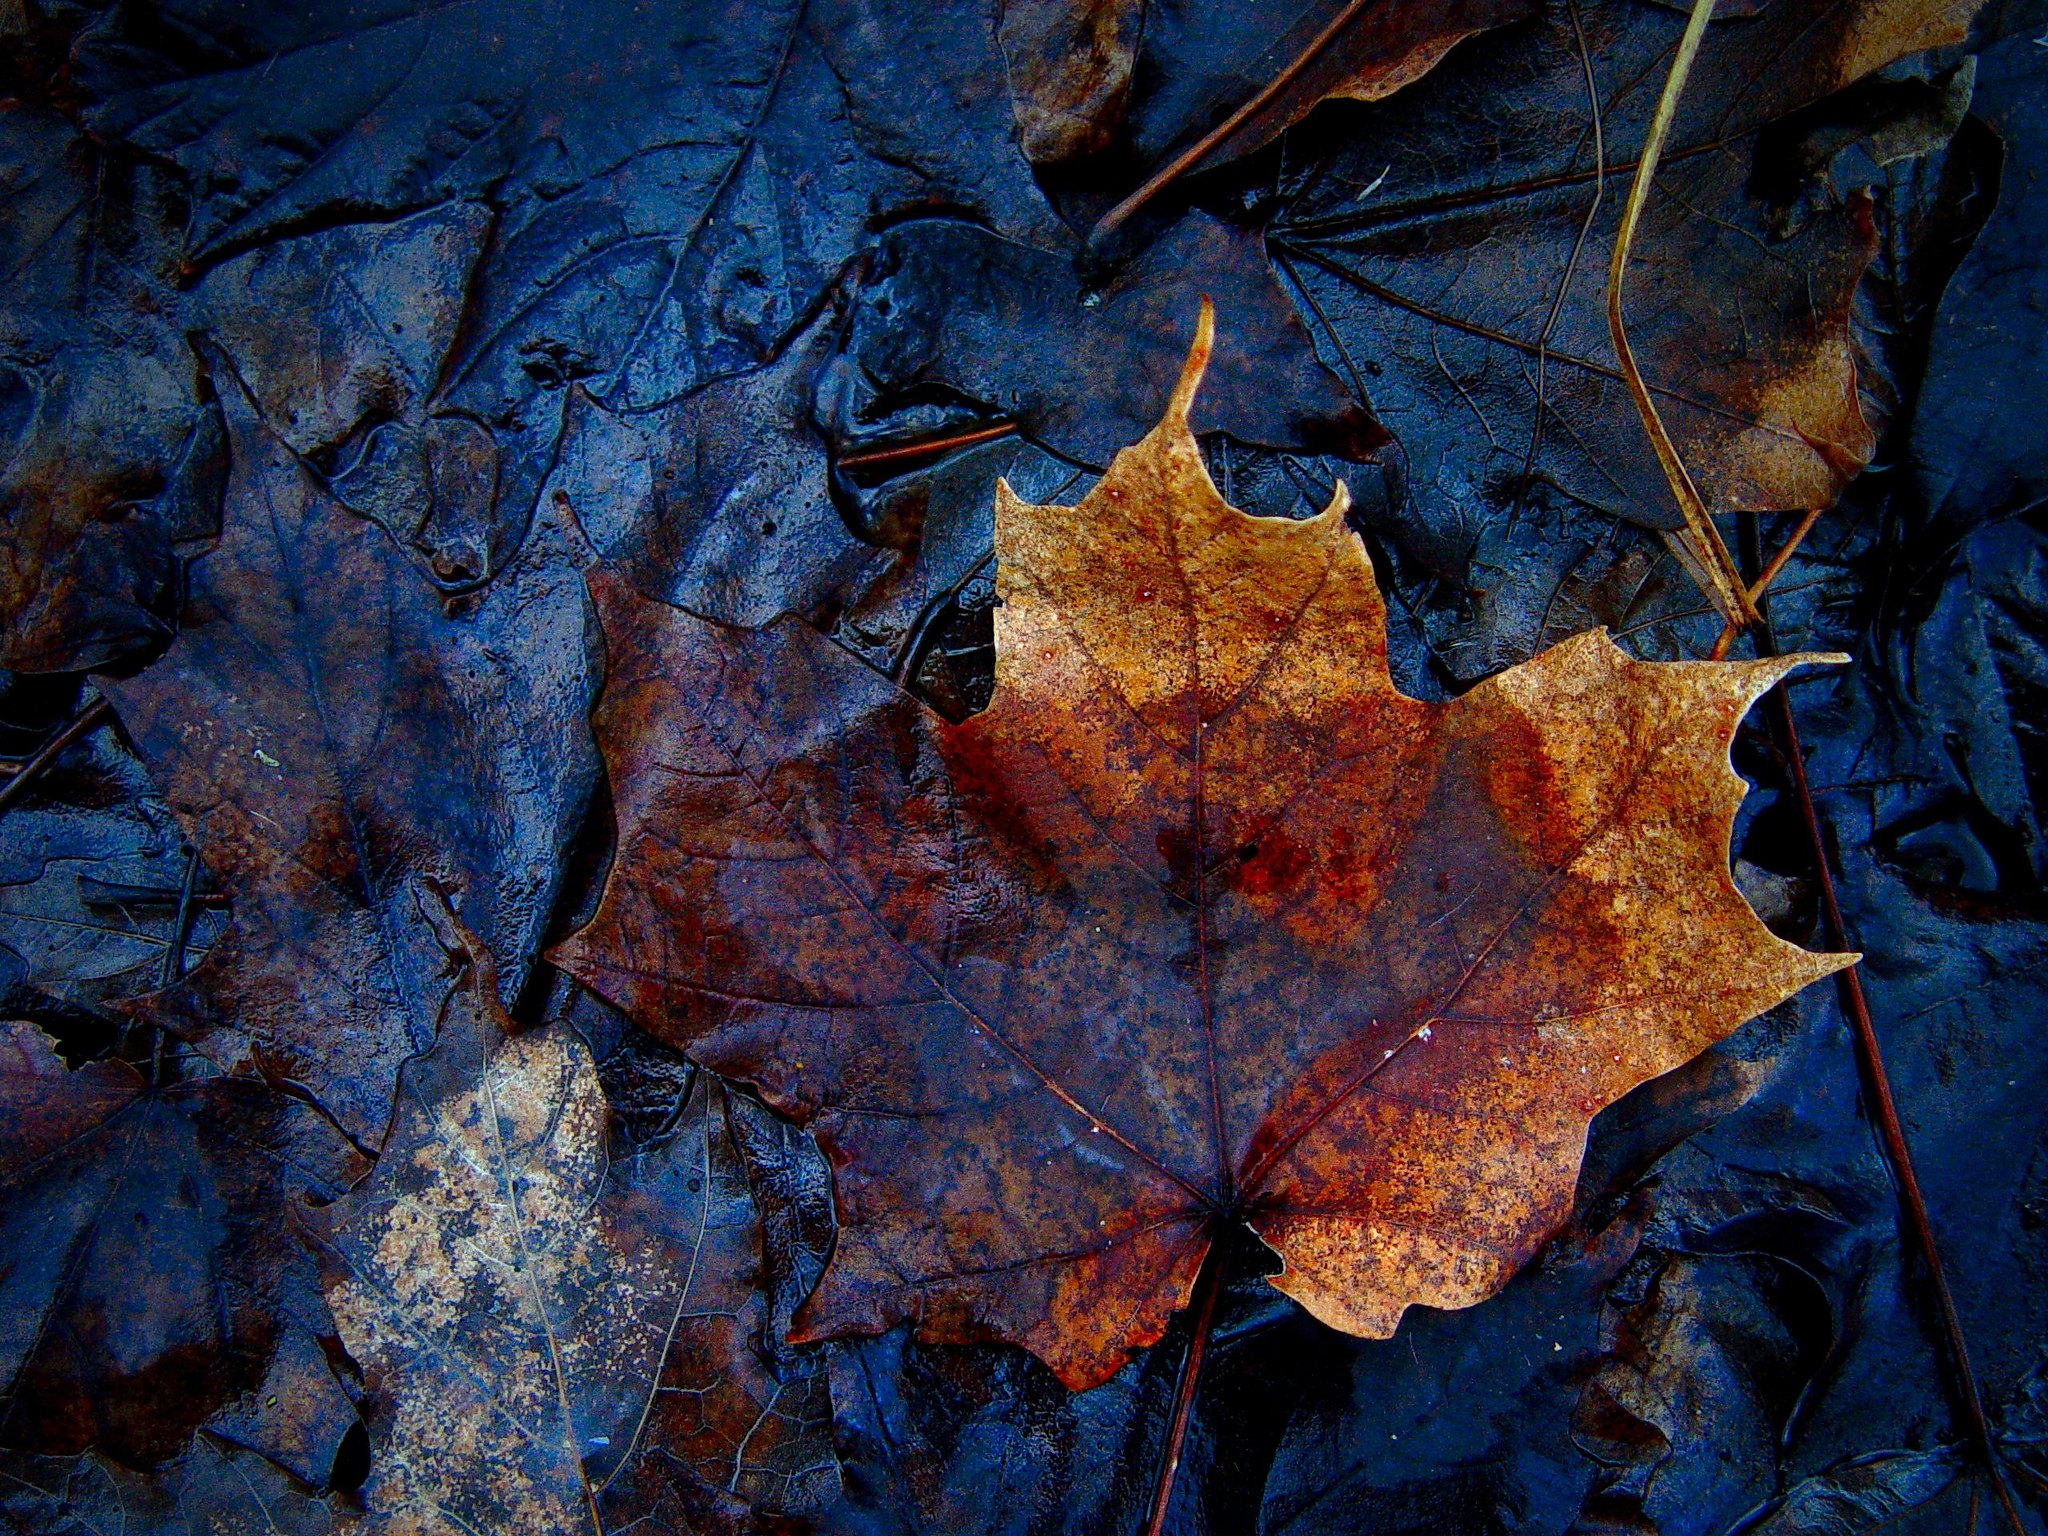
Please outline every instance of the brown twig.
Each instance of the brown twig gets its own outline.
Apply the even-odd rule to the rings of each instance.
[[[1894,1178],[1914,1246],[1918,1249],[1936,1302],[1958,1392],[1961,1396],[1971,1435],[1985,1463],[2006,1519],[2017,1536],[2025,1536],[2025,1529],[2003,1475],[2002,1464],[1970,1360],[1966,1342],[1907,1143],[1860,978],[1860,965],[1837,972],[1837,980],[1884,1153]],[[1773,706],[1805,827],[1813,849],[1828,940],[1837,953],[1849,948],[1821,824],[1806,779],[1800,741],[1787,695],[1781,683],[1772,689]]]
[[[1175,157],[1097,221],[1089,236],[1089,246],[1097,248],[1136,212],[1244,126],[1298,78],[1365,7],[1369,0],[1349,0],[1324,28],[1262,88],[1223,121]]]
[[[1163,1450],[1153,1501],[1144,1536],[1161,1536],[1170,1507],[1211,1328],[1225,1262],[1224,1246],[1220,1241],[1212,1243],[1197,1280],[1198,1294],[1189,1345],[1181,1365],[1174,1411]]]
[[[1779,654],[1767,607],[1768,587],[1820,514],[1813,512],[1752,586],[1737,570],[1656,411],[1628,347],[1621,311],[1621,281],[1629,248],[1678,99],[1714,6],[1714,0],[1696,0],[1653,117],[1614,247],[1607,293],[1610,330],[1640,416],[1685,518],[1692,545],[1716,591],[1710,591],[1730,627],[1749,630],[1759,655]],[[1881,1148],[1897,1188],[1907,1230],[1920,1255],[1935,1298],[1954,1381],[1974,1441],[2014,1536],[2025,1536],[2025,1528],[2008,1487],[1891,1087],[1861,979],[1859,964],[1835,973]],[[1781,681],[1769,691],[1775,730],[1814,857],[1827,942],[1835,953],[1848,953],[1847,930],[1840,909],[1828,844],[1806,774],[1803,751],[1787,690]],[[1743,524],[1744,547],[1760,558],[1757,529],[1752,520]]]
[[[1857,1062],[1884,1156],[1895,1183],[1913,1246],[1918,1250],[1935,1299],[1955,1385],[1961,1399],[1970,1434],[1985,1464],[1999,1502],[2015,1536],[2025,1536],[2025,1528],[2004,1477],[2002,1463],[1969,1357],[1967,1344],[1898,1111],[1862,982],[1860,962],[1835,973],[1843,1010],[1850,1023]],[[1826,940],[1836,953],[1849,952],[1848,933],[1839,903],[1828,843],[1807,777],[1802,746],[1787,690],[1781,681],[1769,693],[1775,731],[1813,855]],[[1771,574],[1783,563],[1777,558],[1755,584],[1760,612],[1751,633],[1759,655],[1779,655],[1766,594]],[[1744,543],[1752,564],[1760,555],[1753,525],[1746,525]]]
[[[2048,1495],[2048,1480],[2036,1474],[2022,1461],[2015,1459],[2011,1467],[2022,1479],[2029,1483],[2041,1494]]]
[[[0,813],[4,813],[26,790],[66,749],[101,723],[111,711],[110,703],[103,695],[81,710],[27,760],[0,788]]]
[[[1760,612],[1765,595],[1816,524],[1826,508],[1818,507],[1809,511],[1784,544],[1765,566],[1755,582],[1748,585],[1749,596]],[[1742,629],[1732,623],[1725,623],[1722,632],[1709,652],[1709,659],[1723,660]]]
[[[1008,436],[1019,431],[1015,422],[1003,422],[942,436],[894,444],[874,449],[860,450],[840,456],[835,463],[842,469],[854,469],[934,456]]]
[[[1609,330],[1623,377],[1684,521],[1688,544],[1706,579],[1707,594],[1730,622],[1748,623],[1755,619],[1754,606],[1727,549],[1658,412],[1627,338],[1622,306],[1623,278],[1634,238],[1685,82],[1714,7],[1714,0],[1696,0],[1653,115],[1630,188],[1612,250],[1606,296]]]

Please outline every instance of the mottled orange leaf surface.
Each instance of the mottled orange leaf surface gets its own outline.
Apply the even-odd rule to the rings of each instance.
[[[1207,308],[1166,417],[1074,508],[1029,505],[997,485],[997,683],[990,708],[947,724],[802,625],[728,629],[641,596],[601,568],[590,576],[609,669],[597,723],[617,805],[618,849],[599,912],[556,959],[651,1030],[808,1124],[832,1162],[841,1229],[830,1267],[795,1322],[803,1339],[880,1329],[909,1317],[933,1340],[1002,1339],[1028,1346],[1075,1389],[1099,1382],[1162,1331],[1228,1224],[1247,1223],[1284,1261],[1271,1282],[1335,1328],[1383,1337],[1409,1305],[1465,1306],[1497,1290],[1565,1218],[1591,1117],[1847,960],[1782,943],[1750,911],[1728,873],[1730,824],[1743,793],[1727,748],[1751,701],[1799,662],[1638,664],[1596,631],[1568,641],[1440,706],[1397,693],[1386,670],[1383,600],[1343,499],[1303,522],[1248,517],[1226,504],[1206,474],[1186,414],[1212,343]]]

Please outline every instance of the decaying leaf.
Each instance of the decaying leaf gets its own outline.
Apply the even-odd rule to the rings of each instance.
[[[1084,282],[1069,256],[1001,239],[958,219],[919,220],[896,226],[879,241],[839,354],[819,377],[817,412],[838,455],[870,453],[932,432],[1003,422],[1061,457],[1097,468],[1156,421],[1180,370],[1186,313],[1204,295],[1240,319],[1214,359],[1218,393],[1196,407],[1196,429],[1247,444],[1361,460],[1384,445],[1387,437],[1322,359],[1254,236],[1199,211],[1174,222],[1152,245],[1108,279]]]
[[[331,1308],[349,1354],[364,1370],[375,1451],[364,1503],[381,1529],[412,1532],[605,1532],[661,1515],[678,1529],[738,1528],[750,1507],[804,1507],[837,1484],[816,1441],[823,1427],[781,1404],[782,1386],[752,1351],[761,1319],[759,1228],[726,1135],[722,1089],[700,1074],[659,1145],[613,1162],[608,1109],[588,1044],[564,1021],[515,1035],[482,949],[442,911],[437,929],[464,970],[433,1050],[406,1065],[389,1145],[371,1179],[313,1219],[321,1230]]]
[[[173,538],[199,531],[219,495],[218,424],[196,394],[199,365],[176,322],[169,242],[153,217],[167,190],[161,170],[111,163],[59,113],[22,109],[11,101],[0,119],[0,416],[0,665],[27,672],[94,667],[168,635],[175,607]],[[94,259],[119,249],[121,260]]]
[[[1680,521],[1628,401],[1605,326],[1602,292],[1613,233],[1682,15],[1650,4],[1553,7],[1533,21],[1476,38],[1409,92],[1349,120],[1325,170],[1284,192],[1270,245],[1316,318],[1327,356],[1348,360],[1353,385],[1400,442],[1408,463],[1414,526],[1397,535],[1457,573],[1485,527],[1557,501],[1657,528]],[[1848,6],[1800,0],[1716,24],[1685,96],[1630,263],[1631,344],[1687,465],[1716,511],[1826,507],[1869,458],[1875,441],[1859,404],[1849,320],[1852,298],[1877,241],[1865,199],[1831,199],[1788,230],[1764,190],[1793,147],[1759,138],[1767,126],[1910,52],[1960,40],[1975,4],[1880,0]]]
[[[114,1026],[108,1010],[123,1000],[162,986],[167,952],[175,942],[187,855],[170,812],[156,796],[141,762],[120,747],[111,728],[88,738],[70,758],[65,775],[12,809],[0,823],[0,1007],[9,1017],[33,1020],[57,1031],[74,1030],[101,1041]],[[224,914],[210,906],[186,912],[184,958],[198,961],[225,930]]]
[[[1197,146],[1210,131],[1227,124],[1227,135],[1198,153],[1188,169],[1207,169],[1261,149],[1326,98],[1380,99],[1423,75],[1461,38],[1528,13],[1527,0],[1458,0],[1454,3],[1361,4],[1354,0],[1318,0],[1305,6],[1145,4],[1145,0],[1005,0],[1001,34],[1024,152],[1038,165],[1061,163],[1120,148],[1148,167]]]
[[[355,1414],[316,1340],[327,1332],[312,1271],[290,1226],[285,1206],[298,1191],[329,1199],[365,1170],[358,1156],[307,1108],[247,1079],[204,1078],[155,1084],[126,1062],[106,1059],[69,1072],[36,1026],[15,1022],[0,1029],[0,1444],[45,1455],[68,1456],[95,1448],[135,1468],[179,1456],[202,1424],[224,1439],[255,1443],[310,1483],[322,1483]]]
[[[1744,1522],[1744,1531],[1759,1536],[1861,1536],[1890,1528],[1930,1506],[1964,1477],[1968,1466],[1954,1447],[1944,1446],[1926,1450],[1886,1450],[1857,1457],[1825,1473],[1804,1479],[1761,1510],[1761,1518]],[[1959,1512],[1949,1510],[1941,1523],[1954,1527]]]
[[[467,921],[504,957],[509,987],[522,980],[559,885],[565,852],[595,778],[595,754],[582,721],[592,685],[569,529],[551,518],[487,592],[445,602],[381,527],[346,513],[223,358],[223,400],[235,456],[221,541],[192,563],[183,627],[164,659],[134,678],[107,682],[125,726],[216,881],[233,897],[234,931],[188,979],[158,998],[150,1015],[196,1042],[226,1070],[254,1070],[310,1093],[362,1148],[381,1144],[399,1063],[431,1045],[443,990],[444,955],[420,911],[441,887],[458,892]],[[325,401],[316,393],[283,401],[309,415]]]
[[[720,621],[758,625],[784,613],[807,614],[883,557],[850,530],[831,499],[829,466],[809,409],[811,382],[836,340],[838,316],[828,305],[778,359],[756,370],[714,383],[665,408],[641,412],[614,411],[582,391],[571,397],[545,498],[572,511],[599,554],[645,592]]]
[[[1760,1467],[1768,1463],[1769,1449],[1791,1412],[1801,1342],[1770,1303],[1773,1284],[1784,1285],[1770,1261],[1752,1254],[1668,1258],[1633,1306],[1611,1306],[1602,1330],[1606,1356],[1592,1375],[1573,1417],[1574,1440],[1603,1470],[1588,1508],[1624,1526],[1629,1518],[1660,1527],[1678,1514],[1711,1511],[1710,1524],[1725,1528],[1772,1490]]]
[[[561,424],[567,384],[579,381],[614,410],[664,407],[699,386],[767,361],[883,221],[927,203],[961,209],[1006,235],[1051,246],[1069,240],[1014,142],[993,13],[977,8],[828,0],[648,7],[640,0],[603,0],[568,14],[510,0],[362,7],[340,0],[249,13],[232,0],[174,0],[150,13],[114,6],[84,31],[74,65],[95,134],[178,169],[192,199],[182,256],[200,269],[308,224],[415,212],[488,221],[489,237],[460,297],[464,325],[417,403],[464,457],[494,462],[496,481],[465,497],[486,516],[442,562],[456,588],[496,575],[521,547]]]
[[[2048,141],[2048,112],[2032,69],[2040,56],[2029,36],[1987,55],[1974,83],[1974,109],[1997,131],[2004,183],[1981,236],[1941,296],[1930,367],[1937,387],[1925,401],[1913,428],[1913,447],[1922,464],[1920,493],[1931,508],[1975,507],[1993,511],[2026,506],[2043,495],[2048,428],[2038,411],[2023,412],[2010,431],[1991,430],[2000,400],[2036,400],[2048,375],[2048,338],[2030,321],[2048,302],[2048,274],[2039,258],[2048,200],[2038,162]]]
[[[506,549],[494,548],[494,504],[504,469],[491,436],[471,417],[433,405],[431,390],[462,322],[466,285],[485,244],[489,221],[483,209],[458,203],[389,222],[353,223],[276,243],[222,264],[194,289],[192,322],[232,367],[234,379],[275,441],[328,496],[352,513],[381,525],[427,579],[452,590],[469,587],[505,564]]]
[[[1272,1283],[1336,1328],[1383,1337],[1409,1305],[1464,1306],[1494,1291],[1565,1217],[1589,1118],[1641,1081],[1675,1067],[1758,1012],[1847,961],[1777,941],[1743,902],[1727,870],[1728,833],[1741,793],[1726,747],[1749,702],[1800,660],[1720,665],[1633,664],[1598,633],[1578,637],[1440,707],[1401,697],[1386,677],[1382,602],[1341,498],[1309,521],[1254,520],[1228,506],[1207,477],[1187,420],[1211,340],[1208,310],[1164,420],[1075,509],[1031,507],[998,486],[997,689],[991,708],[959,725],[940,722],[799,626],[732,632],[641,597],[600,569],[590,577],[609,653],[598,725],[618,807],[619,849],[598,914],[555,958],[646,1026],[810,1125],[833,1164],[841,1233],[829,1270],[795,1321],[800,1338],[870,1331],[913,1317],[926,1338],[1022,1342],[1077,1388],[1100,1382],[1163,1329],[1223,1226],[1245,1222],[1285,1260]]]
[[[1144,0],[1004,0],[999,31],[1023,150],[1035,164],[1056,163],[1109,148],[1127,103],[1132,70],[1143,34]]]
[[[44,1536],[226,1536],[330,1536],[359,1527],[357,1512],[346,1498],[325,1497],[259,1456],[202,1433],[194,1436],[187,1454],[154,1474],[139,1473],[101,1454],[61,1457],[0,1454],[0,1518],[12,1522],[10,1529]]]

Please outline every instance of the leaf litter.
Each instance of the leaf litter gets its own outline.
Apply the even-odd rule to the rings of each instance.
[[[1094,1346],[1111,1379],[1073,1394],[1015,1345],[830,1331],[830,1303],[865,1294],[860,1330],[901,1314],[886,1285],[848,1286],[881,1205],[846,1191],[917,1170],[830,1158],[742,1091],[667,1053],[539,958],[591,917],[632,856],[627,799],[581,730],[617,610],[676,601],[678,618],[831,636],[839,730],[872,665],[932,704],[902,740],[1000,740],[1021,576],[990,488],[1007,474],[1061,538],[1102,536],[1109,459],[1158,415],[1197,299],[1219,285],[1230,346],[1185,452],[1237,505],[1311,531],[1342,486],[1387,598],[1387,666],[1431,710],[1596,622],[1651,656],[1703,655],[1715,640],[1603,343],[1595,283],[1679,17],[1649,5],[1172,20],[1116,5],[890,19],[874,4],[739,18],[706,50],[687,9],[607,66],[512,3],[364,20],[339,8],[221,25],[211,0],[179,0],[168,31],[129,8],[33,23],[8,65],[21,268],[0,383],[10,509],[9,663],[10,820],[69,803],[87,851],[99,805],[138,805],[132,740],[199,856],[164,847],[165,879],[102,881],[92,899],[169,934],[157,1000],[48,975],[17,993],[29,1104],[125,1064],[141,1087],[66,1155],[78,1211],[184,1210],[150,1258],[52,1207],[46,1157],[8,1164],[17,1219],[83,1232],[26,1315],[58,1320],[8,1371],[7,1511],[22,1527],[314,1528],[426,1509],[437,1457],[489,1523],[493,1489],[616,1528],[1034,1528],[1559,1529],[1579,1518],[1721,1531],[1748,1511],[1793,1531],[1984,1490],[1890,1447],[1958,1434],[1888,1258],[1886,1176],[1817,1036],[1834,1015],[1809,991],[1599,1115],[1576,1191],[1578,1122],[1536,1217],[1505,1208],[1485,1305],[1413,1309],[1384,1345],[1315,1323],[1349,1287],[1234,1239]],[[1852,927],[1890,970],[1865,1001],[1923,1165],[1927,1223],[1974,1234],[2024,1173],[1967,1179],[1924,1106],[2023,1095],[2029,1069],[1973,1068],[2025,989],[2032,744],[2025,710],[1977,706],[2026,696],[2025,462],[1967,481],[1931,519],[1873,443],[1910,429],[1920,384],[1953,415],[1957,317],[1934,302],[1987,216],[2025,220],[2027,118],[1967,82],[2016,78],[2003,13],[1878,4],[1816,18],[1787,0],[1710,25],[1635,245],[1629,334],[1710,515],[1741,512],[1734,576],[1805,648],[1858,654],[1846,680],[1801,685],[1800,740],[1725,723],[1754,794],[1732,820],[1738,869],[1779,935],[1815,948]],[[644,1429],[538,1467],[424,1454],[440,1352],[382,1351],[309,1280],[306,1241],[373,1225],[371,1192],[504,1234],[462,1169],[398,1161],[431,1104],[547,1078],[549,1103],[601,1103],[530,1168],[574,1163],[600,1211],[710,1209],[678,1170],[714,1166],[727,1286],[656,1375]],[[1977,1237],[1949,1313],[1969,1326],[1999,1453],[2027,1496],[2020,1305],[1985,1305],[2030,1238]],[[1616,1459],[1573,1398],[1603,1350],[1683,1393],[1720,1381],[1760,1428],[1735,1477],[1684,1423],[1623,1391],[1609,1427],[1667,1449]],[[127,1335],[96,1333],[110,1273],[151,1269],[179,1249],[224,1263],[225,1326],[156,1291]],[[1046,861],[959,893],[957,942],[1030,939],[1063,875]],[[1362,1402],[1429,1402],[1422,1363],[1502,1407],[1437,1441],[1399,1418],[1375,1443]],[[913,1330],[953,1339],[1022,1337],[1015,1298],[914,1309]],[[1458,208],[1517,207],[1531,155],[1562,191],[1539,243]],[[1267,841],[1236,871],[1141,837],[1129,855],[1217,880],[1293,874]],[[1231,1208],[1215,1113],[1205,1156],[1163,1163],[1201,1191],[1191,1228]],[[79,668],[100,667],[123,729],[84,758]],[[148,1143],[178,1182],[104,1188],[103,1147]],[[531,1330],[498,1338],[508,1383],[550,1375]],[[1929,755],[1923,726],[1961,701],[1968,756]],[[786,1094],[750,1075],[814,1128],[867,1102]],[[1177,1097],[1142,1050],[1113,1103]],[[485,1321],[554,1312],[532,1285],[481,1304]],[[1754,1322],[1754,1367],[1697,1344]],[[1834,831],[1841,879],[1815,882],[1813,827]],[[125,369],[147,414],[106,428]],[[1434,1050],[1467,1025],[1425,1016],[1414,1040]],[[2025,1115],[1989,1134],[2024,1169]],[[1009,775],[984,772],[956,800],[973,812]],[[467,46],[510,24],[517,58]],[[1411,307],[1437,261],[1455,290]],[[1990,72],[1952,63],[1969,28]],[[1727,1183],[1727,1158],[1785,1182]],[[536,92],[493,83],[538,59]],[[440,1039],[476,1047],[456,1082]],[[202,1385],[159,1401],[165,1370]]]

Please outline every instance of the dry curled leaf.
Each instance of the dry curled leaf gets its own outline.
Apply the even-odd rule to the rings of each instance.
[[[730,631],[641,597],[601,570],[591,576],[610,668],[596,723],[614,787],[620,847],[596,918],[557,952],[558,962],[662,1036],[811,1126],[833,1165],[841,1232],[829,1269],[794,1322],[799,1338],[875,1331],[909,1317],[933,1340],[999,1338],[1028,1346],[1077,1389],[1100,1381],[1161,1332],[1225,1225],[1245,1222],[1285,1261],[1272,1283],[1336,1328],[1383,1337],[1408,1305],[1464,1306],[1495,1290],[1566,1216],[1590,1117],[1844,961],[1776,940],[1743,901],[1727,870],[1728,833],[1742,791],[1727,746],[1751,700],[1800,662],[1635,664],[1598,633],[1580,636],[1442,706],[1402,697],[1386,674],[1383,602],[1342,500],[1305,522],[1253,519],[1227,505],[1205,472],[1187,416],[1211,344],[1207,308],[1162,424],[1117,459],[1079,508],[1033,507],[997,486],[997,685],[990,709],[956,726],[937,720],[804,628]]]
[[[819,1421],[799,1417],[751,1346],[760,1324],[759,1229],[724,1128],[723,1090],[700,1077],[658,1148],[615,1162],[610,1155],[610,1114],[589,1047],[566,1021],[514,1034],[484,951],[442,912],[435,925],[464,970],[433,1050],[405,1066],[390,1142],[371,1179],[312,1219],[325,1255],[328,1299],[344,1345],[364,1371],[375,1454],[363,1501],[380,1529],[405,1532],[601,1532],[665,1514],[687,1529],[744,1529],[749,1506],[802,1507],[837,1485]]]

